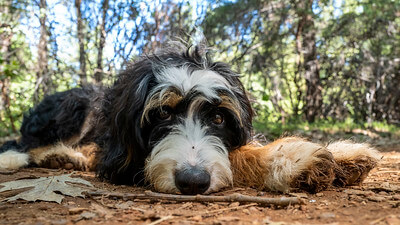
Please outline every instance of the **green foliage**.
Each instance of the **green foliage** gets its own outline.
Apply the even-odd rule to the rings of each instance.
[[[321,133],[327,135],[326,139],[330,140],[329,136],[337,135],[341,138],[348,139],[352,139],[356,135],[360,133],[366,135],[364,131],[369,131],[374,133],[373,138],[379,137],[400,138],[400,127],[386,122],[373,122],[372,127],[367,123],[362,123],[360,124],[349,118],[343,121],[338,121],[331,119],[318,120],[313,123],[309,123],[303,120],[292,120],[285,124],[280,123],[279,121],[275,123],[266,120],[262,120],[258,117],[253,123],[256,133],[260,133],[266,136],[270,141],[286,135],[290,135],[311,136],[312,138],[314,132]]]
[[[23,6],[24,2],[16,2],[14,7],[10,7],[10,14],[2,14],[0,17],[2,21],[0,29],[0,38],[4,39],[3,48],[0,52],[0,86],[2,91],[0,97],[0,136],[4,136],[16,132],[22,121],[22,116],[29,108],[33,106],[32,101],[30,101],[34,89],[35,79],[34,71],[32,71],[33,64],[31,51],[27,41],[25,33],[15,18],[19,18],[21,10],[17,8]]]

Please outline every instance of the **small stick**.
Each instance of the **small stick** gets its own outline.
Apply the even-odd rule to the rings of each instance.
[[[149,224],[150,225],[155,225],[160,223],[166,220],[168,220],[174,218],[174,217],[170,215],[168,216],[162,217],[159,219]]]
[[[0,174],[3,175],[9,175],[14,174],[18,171],[16,170],[6,170],[0,169]]]
[[[129,207],[128,209],[134,210],[144,213],[147,211],[145,210],[140,208],[134,207]]]
[[[250,203],[250,204],[238,206],[228,208],[218,209],[210,211],[207,211],[203,213],[199,214],[198,213],[195,215],[199,215],[203,216],[213,214],[218,214],[226,211],[237,210],[242,209],[240,208],[245,208],[253,206],[255,206],[258,204],[256,203]],[[192,216],[194,216],[193,214]]]
[[[145,191],[145,193],[135,194],[130,193],[126,193],[106,192],[99,191],[97,192],[87,192],[87,196],[103,196],[119,198],[125,200],[144,199],[156,201],[164,200],[180,202],[229,202],[250,203],[254,203],[271,205],[286,206],[292,204],[304,204],[304,201],[299,198],[295,197],[288,197],[270,198],[250,196],[240,194],[236,193],[231,195],[223,196],[196,195],[184,195],[166,194],[153,192],[149,191]]]

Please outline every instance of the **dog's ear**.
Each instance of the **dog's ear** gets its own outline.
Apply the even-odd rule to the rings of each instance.
[[[246,137],[244,137],[245,142],[243,142],[243,145],[247,144],[253,134],[252,119],[253,121],[254,112],[251,106],[250,100],[249,99],[241,83],[240,82],[241,90],[242,90],[239,99],[240,103],[242,106],[242,117],[244,133],[245,133]]]
[[[140,123],[146,98],[154,81],[151,62],[143,58],[142,60],[134,63],[121,73],[112,88],[107,91],[102,107],[102,113],[105,121],[100,122],[102,130],[102,138],[98,141],[103,150],[99,166],[97,170],[100,177],[107,179],[114,183],[136,183],[143,178],[139,175],[143,169],[145,160],[148,153],[143,142],[141,135]]]

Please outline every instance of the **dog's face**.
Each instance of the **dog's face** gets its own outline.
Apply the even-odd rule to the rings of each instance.
[[[177,54],[168,53],[145,58],[133,65],[131,70],[141,70],[142,77],[137,80],[127,81],[135,91],[130,93],[137,99],[128,103],[130,108],[138,108],[131,113],[123,112],[129,114],[135,128],[131,129],[137,139],[136,143],[141,145],[145,153],[144,175],[146,180],[158,191],[173,193],[194,194],[214,192],[221,188],[232,184],[232,173],[228,156],[229,152],[245,144],[250,136],[252,112],[249,101],[240,82],[237,74],[231,71],[227,65],[222,63],[213,63],[195,51]],[[127,154],[133,157],[139,153],[135,153]]]

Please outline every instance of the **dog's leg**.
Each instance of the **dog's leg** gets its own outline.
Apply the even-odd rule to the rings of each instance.
[[[333,155],[336,161],[339,166],[339,170],[336,171],[336,177],[333,183],[336,186],[358,185],[362,183],[367,176],[370,170],[375,167],[377,163],[382,157],[377,150],[366,144],[354,143],[350,141],[339,141],[331,143],[326,147]]]
[[[31,149],[27,152],[22,152],[17,148],[11,148],[10,146],[4,151],[0,153],[0,169],[12,170],[27,166],[31,164],[36,166],[55,169],[60,168],[80,170],[87,170],[94,171],[97,165],[99,154],[99,147],[94,143],[90,143],[74,148],[59,142],[58,144]]]
[[[57,143],[59,144],[43,147],[30,150],[29,153],[31,160],[31,162],[41,167],[50,168],[54,169],[59,168],[94,171],[97,165],[99,154],[99,147],[94,143],[89,143],[75,148],[65,145],[61,143]]]
[[[0,154],[0,169],[4,169],[11,170],[22,168],[32,164],[41,167],[56,169],[57,168],[64,168],[69,169],[86,170],[87,166],[87,160],[86,156],[72,148],[61,143],[58,144],[35,148],[23,153],[19,148],[6,148],[8,149]]]
[[[86,156],[81,153],[77,151],[73,148],[68,146],[61,143],[57,144],[33,149],[29,151],[31,162],[40,167],[55,169],[60,168],[80,170],[87,170],[87,160]]]
[[[286,137],[278,140],[262,147],[258,147],[254,145],[247,145],[230,153],[230,158],[235,185],[242,185],[275,191],[286,192],[293,188],[300,188],[310,192],[317,192],[326,188],[331,185],[335,177],[335,170],[337,170],[337,165],[333,159],[332,154],[324,147],[318,144],[312,143],[296,137]]]

